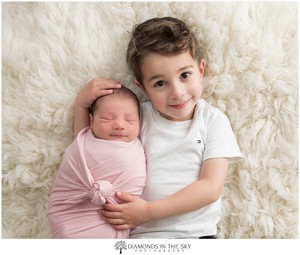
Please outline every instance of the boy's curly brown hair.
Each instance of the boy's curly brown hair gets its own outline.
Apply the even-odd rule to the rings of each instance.
[[[157,53],[163,55],[175,55],[189,51],[193,58],[199,60],[201,59],[201,55],[196,37],[189,27],[181,20],[171,17],[165,17],[161,18],[154,18],[137,25],[134,29],[127,50],[127,62],[137,81],[142,84],[143,79],[141,69],[145,56],[150,53]]]

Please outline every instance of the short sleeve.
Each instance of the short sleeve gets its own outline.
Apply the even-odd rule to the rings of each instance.
[[[240,151],[236,138],[234,134],[230,123],[227,117],[220,110],[216,109],[212,115],[211,115],[209,120],[207,124],[207,134],[204,152],[203,156],[203,160],[214,158],[225,157],[229,159],[229,163],[233,163],[239,160],[243,157]]]

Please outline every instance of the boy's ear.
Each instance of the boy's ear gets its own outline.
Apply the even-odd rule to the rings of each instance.
[[[134,80],[135,85],[136,85],[140,88],[146,93],[146,91],[143,85],[136,80]]]
[[[200,59],[199,64],[199,70],[202,77],[203,79],[204,77],[205,64],[205,60],[204,59]]]

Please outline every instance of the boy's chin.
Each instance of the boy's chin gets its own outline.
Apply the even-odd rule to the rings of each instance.
[[[178,122],[191,120],[193,116],[193,114],[179,115],[168,115],[161,113],[160,114],[161,116],[166,119],[172,121],[176,121]]]

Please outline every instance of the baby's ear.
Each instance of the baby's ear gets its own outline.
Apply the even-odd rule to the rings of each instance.
[[[90,123],[91,127],[93,122],[93,117],[91,113],[89,115]]]

